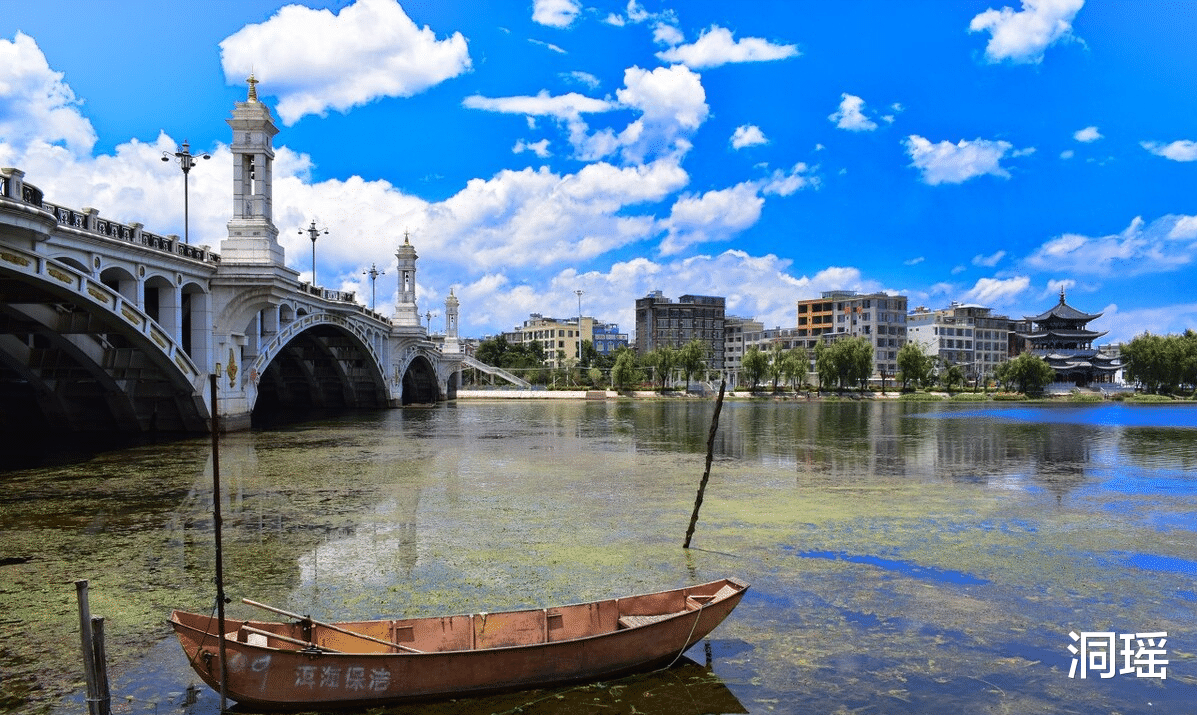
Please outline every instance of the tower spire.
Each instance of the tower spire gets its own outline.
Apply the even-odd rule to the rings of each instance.
[[[256,85],[258,82],[254,76],[252,69],[250,75],[246,81],[248,85],[248,95],[247,102],[258,102],[258,99],[256,91]]]

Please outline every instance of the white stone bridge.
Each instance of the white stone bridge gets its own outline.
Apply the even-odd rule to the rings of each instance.
[[[103,218],[95,208],[74,209],[49,203],[18,168],[0,168],[0,409],[0,428],[8,431],[42,427],[70,432],[206,432],[211,426],[210,375],[217,374],[219,412],[223,429],[246,429],[255,409],[364,408],[434,402],[454,398],[464,358],[457,339],[457,298],[447,297],[445,338],[433,343],[417,312],[415,288],[416,250],[406,241],[397,249],[399,294],[390,316],[359,306],[353,294],[328,290],[299,281],[297,272],[286,267],[271,216],[272,138],[277,132],[268,107],[258,102],[251,81],[248,101],[237,103],[231,119],[234,168],[233,213],[219,253],[147,231],[140,223],[122,224]]]

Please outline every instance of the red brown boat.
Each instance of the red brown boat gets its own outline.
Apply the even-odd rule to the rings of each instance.
[[[668,665],[720,624],[739,602],[749,585],[733,577],[699,585],[654,593],[541,609],[397,620],[326,623],[268,608],[298,620],[288,623],[226,620],[227,696],[242,705],[265,709],[297,709],[315,706],[354,707],[464,696],[607,679]],[[192,666],[205,683],[219,692],[221,667],[217,618],[175,610],[169,619]]]

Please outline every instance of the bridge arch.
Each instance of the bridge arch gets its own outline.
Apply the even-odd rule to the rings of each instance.
[[[0,306],[6,330],[0,333],[0,363],[19,379],[7,382],[5,397],[35,407],[58,427],[76,431],[201,431],[207,428],[208,408],[197,391],[203,380],[195,365],[170,334],[134,302],[75,266],[12,245],[0,249],[0,290],[7,299]]]
[[[415,354],[408,362],[403,371],[401,385],[401,405],[422,404],[430,404],[438,401],[439,393],[436,371],[431,362],[422,354]]]
[[[306,313],[301,309],[295,311],[297,317],[260,345],[257,357],[248,365],[247,386],[250,411],[302,407],[336,407],[381,408],[390,404],[381,357],[361,326],[341,315],[318,312]]]

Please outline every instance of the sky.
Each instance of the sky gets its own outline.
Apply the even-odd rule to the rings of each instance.
[[[535,313],[566,319],[581,313],[634,332],[634,300],[651,292],[725,296],[728,314],[761,320],[767,328],[796,326],[796,302],[832,289],[903,294],[911,307],[973,303],[1016,318],[1048,310],[1063,289],[1072,307],[1104,315],[1089,326],[1107,332],[1101,343],[1197,328],[1197,66],[1197,2],[976,1],[634,0],[335,0],[286,4],[272,0],[127,0],[117,5],[80,0],[0,1],[0,166],[16,167],[52,201],[165,234],[183,234],[183,177],[177,163],[160,161],[183,144],[212,156],[189,172],[191,242],[219,249],[232,208],[231,112],[252,73],[276,120],[273,206],[288,266],[312,278],[311,221],[329,232],[316,242],[316,281],[389,313],[397,292],[394,252],[407,233],[418,252],[417,293],[420,311],[441,331],[448,292],[460,299],[459,334],[479,338],[509,330]]]

